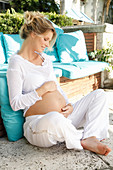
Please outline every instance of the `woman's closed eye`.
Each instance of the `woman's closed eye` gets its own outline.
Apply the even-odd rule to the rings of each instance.
[[[48,38],[44,38],[44,41],[48,41],[50,39]]]

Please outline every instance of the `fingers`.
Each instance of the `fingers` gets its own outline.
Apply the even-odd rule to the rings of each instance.
[[[67,118],[68,117],[70,113],[68,112],[61,112],[62,115]]]
[[[63,114],[65,118],[66,117],[67,118],[72,111],[72,108],[68,105],[66,106],[65,107],[61,109],[61,114]]]
[[[73,111],[73,107],[70,103],[64,107],[60,110],[65,111],[69,110],[71,113]]]
[[[63,112],[64,112],[69,109],[69,106],[66,106],[61,109],[62,111]]]
[[[65,115],[63,116],[67,118],[72,112],[73,111],[73,107],[69,102],[69,104],[62,108],[61,110],[61,114]]]
[[[67,105],[62,108],[63,111],[66,110],[70,109],[71,104],[70,106],[70,104]]]

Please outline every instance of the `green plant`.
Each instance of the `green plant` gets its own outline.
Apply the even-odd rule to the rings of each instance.
[[[52,13],[45,12],[47,13],[43,13],[47,18],[57,25],[61,27],[68,26],[69,26],[73,25],[72,18],[66,16],[66,15],[57,14],[54,12],[55,13],[50,12]]]
[[[107,72],[112,72],[113,68],[113,65],[109,64],[110,65],[106,67],[105,70],[109,71]]]
[[[13,34],[11,33],[15,34],[19,33],[20,28],[22,25],[24,21],[23,16],[24,15],[16,13],[14,9],[12,8],[10,12],[9,8],[5,14],[1,14],[0,17],[0,31],[6,34]]]
[[[106,69],[109,73],[110,72],[113,70],[113,65],[110,64],[110,65],[105,68],[105,71]]]
[[[56,12],[54,13],[60,13],[59,9],[60,9],[58,4],[56,4],[55,0],[39,0],[38,5],[38,10],[41,12],[54,12],[52,13]]]
[[[9,1],[11,6],[18,12],[22,13],[27,10],[32,10],[30,11],[37,9],[37,4],[39,0],[25,0],[27,1],[23,0],[19,1],[21,0],[12,0],[10,1]]]
[[[100,49],[93,51],[95,52],[90,52],[88,55],[90,59],[100,61],[111,62],[111,58],[113,58],[113,44],[112,44],[109,42],[108,41],[107,48],[102,49],[98,50]]]
[[[59,7],[55,2],[55,0],[20,0],[22,1],[18,0],[13,0],[9,1],[11,6],[18,12],[24,13],[23,12],[28,10],[29,11],[38,11],[43,12],[41,11],[46,12],[52,12],[56,11],[54,12],[59,13]]]
[[[18,34],[20,29],[20,28],[24,22],[23,15],[24,14],[16,13],[15,11],[12,7],[10,11],[9,8],[6,13],[1,13],[0,16],[0,32],[2,32],[6,34]],[[64,15],[57,14],[54,12],[55,13],[50,12],[52,13],[44,13],[43,11],[43,15],[45,15],[45,17],[46,17],[57,25],[61,27],[63,26],[67,26],[72,25],[72,19]]]

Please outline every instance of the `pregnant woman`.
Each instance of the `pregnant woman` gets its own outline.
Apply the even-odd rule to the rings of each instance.
[[[9,93],[10,102],[12,109],[16,111],[20,109],[24,110],[25,121],[24,126],[24,135],[29,142],[33,145],[41,147],[49,147],[55,145],[59,142],[65,142],[68,149],[72,149],[79,150],[86,149],[99,154],[106,155],[112,150],[109,147],[101,142],[104,139],[108,137],[108,128],[109,120],[106,95],[104,91],[100,89],[92,92],[80,100],[73,104],[69,103],[68,99],[58,83],[54,74],[52,63],[48,56],[43,52],[46,47],[51,48],[56,40],[56,34],[55,30],[50,21],[46,19],[38,12],[30,12],[26,11],[24,16],[25,22],[22,27],[20,33],[21,37],[24,41],[21,48],[17,53],[10,57],[9,65],[7,73],[7,77]],[[82,125],[84,128],[83,132],[77,129]]]

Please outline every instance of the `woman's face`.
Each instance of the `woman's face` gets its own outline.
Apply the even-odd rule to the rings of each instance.
[[[33,42],[33,46],[34,50],[35,50],[40,53],[43,52],[46,47],[49,47],[50,43],[50,41],[51,41],[53,36],[53,32],[50,30],[48,30],[44,33],[39,35],[35,34]]]

